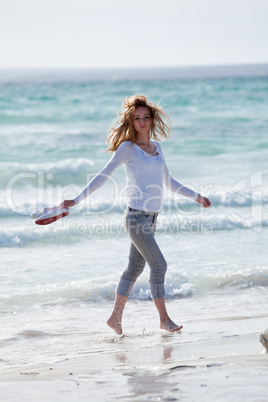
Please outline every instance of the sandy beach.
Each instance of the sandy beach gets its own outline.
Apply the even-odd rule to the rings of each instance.
[[[161,331],[161,336],[166,339],[162,346],[124,352],[120,352],[120,343],[124,341],[124,337],[117,336],[111,337],[111,342],[118,343],[118,350],[111,353],[89,353],[87,357],[72,359],[66,359],[53,364],[26,365],[6,370],[1,373],[0,382],[0,398],[2,402],[33,401],[39,400],[46,401],[111,401],[115,400],[126,401],[226,401],[267,401],[268,354],[259,342],[257,333],[248,334],[243,338],[234,336],[226,337],[224,341],[218,339],[199,342],[188,347],[184,343],[182,352],[179,341],[181,334],[166,334]],[[170,347],[166,341],[170,338],[171,342]],[[178,340],[174,346],[174,336]]]

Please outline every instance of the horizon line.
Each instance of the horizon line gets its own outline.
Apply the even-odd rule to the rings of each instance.
[[[108,66],[110,67],[102,66],[94,66],[96,67],[90,66],[23,66],[1,67],[0,65],[0,70],[61,70],[131,70],[152,69],[156,70],[157,69],[178,69],[201,68],[214,68],[239,67],[262,66],[268,66],[268,61],[266,62],[254,62],[236,63],[216,64],[184,65],[173,65],[151,66]]]

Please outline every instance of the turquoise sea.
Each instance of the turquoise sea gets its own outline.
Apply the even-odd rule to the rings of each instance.
[[[182,356],[196,356],[195,342],[230,336],[242,337],[249,333],[255,335],[268,326],[268,271],[267,252],[268,230],[268,65],[213,68],[132,70],[66,70],[0,71],[0,332],[1,365],[3,369],[31,363],[52,362],[93,353],[108,354],[138,349],[156,348],[166,342],[183,344]],[[124,321],[125,339],[119,344],[105,323],[113,307],[115,287],[127,263],[129,242],[123,228],[124,195],[125,179],[123,168],[118,169],[103,187],[70,212],[69,216],[46,227],[37,226],[30,215],[36,209],[57,205],[64,199],[74,197],[107,162],[112,155],[105,151],[107,132],[121,106],[123,98],[134,94],[143,94],[156,103],[160,103],[172,120],[172,135],[161,146],[173,178],[210,198],[212,205],[208,210],[189,199],[166,192],[164,206],[158,221],[157,239],[168,263],[166,282],[167,305],[173,320],[185,326],[180,337],[160,338],[157,315],[150,296],[148,280],[148,267],[136,284],[126,309]],[[201,327],[200,320],[207,325]]]

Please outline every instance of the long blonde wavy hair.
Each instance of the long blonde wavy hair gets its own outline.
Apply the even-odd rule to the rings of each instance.
[[[123,102],[121,111],[117,114],[117,118],[113,124],[117,124],[117,128],[111,125],[107,140],[108,147],[107,151],[115,152],[122,142],[127,141],[136,142],[136,131],[134,127],[134,112],[139,107],[145,107],[149,109],[152,120],[152,124],[150,132],[150,137],[158,141],[169,136],[171,129],[171,124],[168,114],[161,109],[161,107],[147,100],[146,96],[140,95],[133,95],[135,96],[126,97]]]

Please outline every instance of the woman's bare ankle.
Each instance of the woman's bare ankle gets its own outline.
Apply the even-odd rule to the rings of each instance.
[[[183,327],[182,325],[178,325],[173,322],[170,318],[167,318],[163,320],[160,320],[160,328],[168,331],[169,332],[175,332],[180,331]]]
[[[122,328],[121,321],[122,321],[121,317],[115,316],[117,315],[112,314],[110,318],[107,321],[107,325],[114,330],[116,334],[121,334],[123,333]]]

